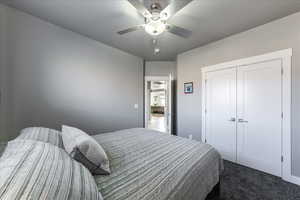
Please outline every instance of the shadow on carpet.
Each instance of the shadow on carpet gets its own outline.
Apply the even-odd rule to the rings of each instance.
[[[220,197],[207,199],[208,200],[300,200],[300,186],[295,185],[284,181],[280,178],[252,169],[242,166],[233,163],[228,161],[224,161],[224,171],[221,177],[221,193]]]

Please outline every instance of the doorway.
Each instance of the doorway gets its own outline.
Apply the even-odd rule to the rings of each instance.
[[[162,132],[171,134],[171,105],[172,101],[171,96],[172,98],[171,91],[171,80],[172,80],[171,76],[167,77],[156,77],[146,76],[145,79],[145,128],[147,128]]]

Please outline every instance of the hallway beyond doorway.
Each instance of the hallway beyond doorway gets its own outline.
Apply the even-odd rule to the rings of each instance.
[[[151,114],[151,118],[148,123],[148,128],[151,129],[156,130],[162,132],[167,132],[165,124],[165,118],[163,114]]]
[[[171,133],[171,89],[170,91],[171,85],[171,77],[146,77],[145,84],[145,127],[151,129],[167,133]]]

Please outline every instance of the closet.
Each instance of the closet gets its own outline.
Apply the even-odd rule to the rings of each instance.
[[[256,57],[257,63],[255,59],[244,59],[240,65],[232,63],[224,64],[218,67],[206,67],[203,71],[203,116],[203,135],[205,142],[216,148],[221,154],[224,159],[278,176],[282,177],[283,147],[283,130],[285,125],[283,121],[285,106],[287,100],[285,96],[286,91],[284,72],[283,60],[281,57],[269,59],[261,57]]]

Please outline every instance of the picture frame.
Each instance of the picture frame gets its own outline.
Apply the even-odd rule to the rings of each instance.
[[[188,82],[184,83],[184,93],[187,94],[192,94],[194,90],[193,89],[193,82]]]

